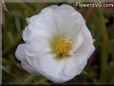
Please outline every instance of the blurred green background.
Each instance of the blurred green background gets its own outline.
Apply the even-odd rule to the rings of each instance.
[[[95,52],[93,54],[89,60],[87,65],[84,70],[81,74],[77,76],[73,79],[68,82],[64,83],[67,84],[84,84],[93,83],[91,84],[105,83],[114,84],[114,25],[113,20],[114,16],[113,11],[114,8],[85,8],[75,7],[75,3],[68,3],[73,6],[82,14],[85,19],[87,23],[87,25],[92,35],[95,40],[94,44],[96,48]],[[5,84],[48,84],[48,85],[52,83],[44,77],[42,76],[34,76],[30,74],[21,68],[20,62],[16,59],[14,54],[15,52],[15,50],[18,44],[23,43],[22,37],[22,32],[27,24],[26,19],[26,18],[39,13],[41,10],[43,8],[53,4],[57,4],[59,5],[62,3],[5,3],[7,10],[4,5],[3,12],[3,16],[2,35],[2,83]]]

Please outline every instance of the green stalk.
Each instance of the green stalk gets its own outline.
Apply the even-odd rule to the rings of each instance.
[[[98,9],[99,13],[99,18],[100,22],[99,20],[100,28],[99,29],[101,33],[101,38],[102,42],[100,43],[102,43],[101,48],[101,57],[100,58],[101,62],[101,66],[100,70],[101,68],[100,76],[100,80],[101,82],[105,82],[106,80],[107,72],[106,72],[108,57],[108,50],[107,52],[108,48],[107,50],[108,46],[108,36],[107,31],[105,25],[105,24],[104,20],[105,22],[103,14],[103,9],[101,8]]]

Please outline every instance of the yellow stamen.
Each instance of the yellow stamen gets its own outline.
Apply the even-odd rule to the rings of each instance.
[[[70,41],[69,41],[64,38],[58,38],[55,43],[55,45],[54,52],[59,56],[61,56],[68,55],[68,54],[71,49],[71,45]]]

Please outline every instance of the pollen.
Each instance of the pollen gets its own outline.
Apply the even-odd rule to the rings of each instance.
[[[71,49],[71,42],[64,38],[58,38],[55,43],[55,45],[54,52],[59,56],[63,56],[68,55],[68,54]]]

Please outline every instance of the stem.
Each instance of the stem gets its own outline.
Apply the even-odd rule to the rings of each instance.
[[[92,7],[88,8],[85,10],[85,11],[84,15],[83,15],[86,21],[87,23],[91,17],[92,13],[94,10],[94,8],[90,8]]]
[[[100,29],[101,33],[102,44],[101,47],[101,59],[100,57],[101,61],[101,68],[100,81],[105,82],[106,80],[106,74],[107,76],[106,70],[107,66],[108,54],[107,48],[108,46],[108,36],[107,31],[105,26],[105,22],[103,21],[105,21],[103,15],[103,9],[101,8],[98,9],[100,16],[99,14],[99,18],[100,22],[99,20],[100,27],[99,31]]]
[[[11,45],[4,49],[2,54],[3,56],[13,48],[11,47],[13,47],[21,40],[19,35],[17,35],[15,39],[15,42]]]
[[[35,76],[31,75],[27,77],[23,82],[24,83],[30,83],[31,81],[34,77]]]

